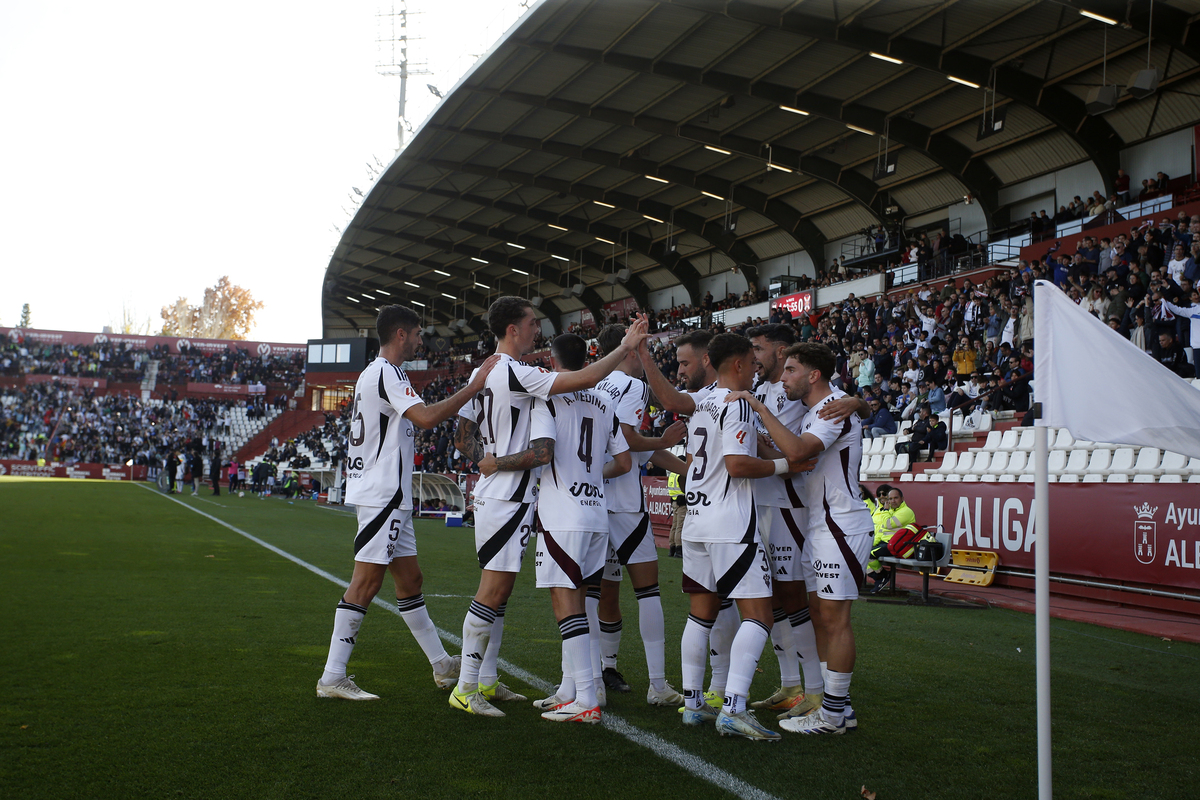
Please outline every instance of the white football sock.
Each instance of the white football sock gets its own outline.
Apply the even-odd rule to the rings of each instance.
[[[690,613],[681,640],[682,682],[686,706],[698,710],[703,703],[703,682],[711,632],[715,621],[702,619]]]
[[[774,623],[770,632],[774,652],[777,658],[780,669],[780,687],[798,687],[801,683],[799,659],[797,655],[791,626],[785,613],[782,608],[775,608],[774,613]]]
[[[488,686],[495,684],[498,680],[498,664],[499,652],[503,637],[504,617],[507,603],[502,603],[496,611],[496,616],[491,628],[489,640],[479,670],[479,685]]]
[[[464,621],[460,679],[457,687],[460,694],[468,694],[477,691],[481,664],[489,643],[491,632],[496,615],[495,610],[477,601],[472,601]]]
[[[646,657],[649,682],[652,688],[659,691],[665,690],[665,623],[658,583],[634,590],[638,602],[640,631]]]
[[[822,666],[817,653],[815,632],[808,607],[789,615],[793,634],[793,641],[803,673],[805,694],[824,692],[824,683]]]
[[[732,695],[741,698],[741,709],[730,713],[739,713],[744,710],[744,700],[749,694],[750,687],[764,646],[770,635],[770,629],[758,620],[746,619],[740,625],[732,645],[730,668],[727,685],[726,703]]]
[[[572,674],[574,686],[573,699],[588,709],[598,707],[594,680],[592,679],[591,650],[587,632],[587,622],[585,613],[564,618],[559,624],[563,639],[564,665]],[[560,691],[559,698],[567,699]]]
[[[611,622],[599,619],[599,637],[602,661],[602,669],[615,668],[618,656],[623,624],[622,620]]]
[[[852,672],[844,673],[828,670],[825,677],[826,684],[824,698],[822,704],[822,710],[826,717],[835,722],[839,721],[844,715],[845,711],[846,699],[849,693]]]
[[[446,652],[428,612],[422,593],[406,598],[397,598],[397,607],[402,618],[425,654],[431,665],[445,665],[451,658]]]
[[[599,633],[598,608],[600,599],[600,586],[589,586],[585,598],[585,607],[589,625],[589,639],[591,647],[591,661],[594,673],[594,680],[601,680],[602,670],[601,647]]]
[[[573,699],[576,695],[576,690],[575,677],[572,670],[572,665],[569,659],[569,655],[566,641],[564,640],[562,644],[562,677],[558,688],[554,695],[562,699]]]
[[[337,605],[335,613],[335,621],[326,664],[320,682],[325,685],[330,685],[345,677],[347,664],[356,643],[356,638],[367,608],[348,602],[343,598]]]
[[[715,622],[712,627],[712,634],[709,641],[709,655],[712,672],[709,690],[723,697],[725,696],[730,663],[730,650],[740,624],[739,613],[731,600],[724,600]]]

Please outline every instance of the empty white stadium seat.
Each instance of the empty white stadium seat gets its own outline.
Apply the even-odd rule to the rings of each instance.
[[[1155,483],[1155,476],[1148,474],[1134,474],[1132,482],[1135,483]]]
[[[999,477],[995,474],[988,473],[980,476],[981,482],[997,482]]]
[[[996,452],[991,455],[991,460],[987,468],[987,473],[994,475],[1003,474],[1007,469],[1010,454],[1006,452]]]
[[[1018,428],[1010,428],[1002,433],[998,450],[1011,451],[1017,449],[1018,440],[1020,434]]]
[[[934,471],[940,474],[945,474],[953,471],[957,465],[959,453],[955,451],[945,453],[942,464]]]
[[[1090,473],[1084,475],[1082,479],[1082,483],[1104,483],[1104,475],[1097,473]]]
[[[863,453],[864,456],[870,456],[882,453],[883,437],[875,437],[866,441],[864,446]]]
[[[928,481],[932,483],[945,482],[946,476],[943,474],[935,472],[930,473],[923,473],[928,476]]]
[[[1023,474],[1018,477],[1018,481],[1024,483],[1033,483],[1035,480],[1035,475],[1031,474]],[[1050,476],[1050,482],[1054,482],[1054,476]]]
[[[930,482],[930,474],[923,472],[913,474],[913,478],[914,482]]]
[[[1160,468],[1164,474],[1177,474],[1184,475],[1187,471],[1187,464],[1188,460],[1185,455],[1169,451],[1164,453]]]
[[[962,474],[952,473],[945,476],[944,480],[947,482],[962,482],[963,478]]]
[[[1070,450],[1065,467],[1061,470],[1061,474],[1081,475],[1086,471],[1090,455],[1087,450],[1080,449]],[[1057,452],[1065,452],[1063,451],[1054,451]]]
[[[1068,473],[1064,473],[1058,477],[1058,483],[1080,483],[1080,477],[1078,474]]]
[[[882,456],[882,461],[878,471],[878,473],[885,476],[889,476],[895,465],[896,455],[893,451]]]
[[[1008,462],[1004,472],[1007,474],[1017,475],[1021,474],[1026,470],[1028,454],[1023,451],[1014,451],[1008,454]]]
[[[960,455],[956,464],[952,472],[960,475],[968,473],[974,465],[975,459],[975,454],[968,452]]]
[[[1048,460],[1048,470],[1050,475],[1058,475],[1063,473],[1066,467],[1068,455],[1068,451],[1062,450],[1054,450],[1049,453]],[[1033,466],[1032,464],[1027,466]]]
[[[1129,447],[1122,447],[1115,450],[1110,464],[1107,471],[1113,473],[1133,474],[1136,471],[1134,467],[1136,458],[1134,449]],[[1099,450],[1093,452],[1099,452]]]
[[[1129,483],[1129,475],[1122,473],[1112,473],[1107,476],[1106,483]]]
[[[895,462],[892,467],[892,472],[901,472],[907,475],[910,464],[910,457],[908,453],[900,453],[895,456]]]
[[[1087,474],[1093,474],[1101,476],[1107,472],[1112,459],[1112,451],[1105,448],[1098,448],[1092,451],[1087,466],[1084,471]]]
[[[1017,476],[1010,474],[1006,474],[998,476],[998,482],[1002,482],[1009,483],[1016,482]]]
[[[978,476],[988,472],[992,456],[988,453],[973,454],[973,462],[967,473]]]
[[[1034,428],[1030,427],[1021,429],[1021,431],[1018,442],[1014,448],[1022,451],[1033,451],[1035,444],[1035,433]]]
[[[1164,483],[1183,483],[1182,476],[1177,474],[1170,475],[1162,475],[1157,482]]]
[[[882,464],[883,457],[877,454],[871,456],[868,463],[863,471],[868,475],[872,475],[878,473]]]
[[[993,453],[1000,449],[1000,445],[1003,435],[1001,432],[993,430],[988,435],[984,445],[979,450],[983,452]]]
[[[910,473],[903,473],[900,477],[900,482],[913,482],[914,476]]]
[[[1136,461],[1133,468],[1134,473],[1145,473],[1157,475],[1161,475],[1162,471],[1159,467],[1162,453],[1158,448],[1152,447],[1143,447],[1138,451]]]
[[[1055,437],[1050,445],[1050,449],[1055,450],[1070,450],[1074,448],[1075,444],[1075,440],[1070,431],[1065,428],[1059,428]]]

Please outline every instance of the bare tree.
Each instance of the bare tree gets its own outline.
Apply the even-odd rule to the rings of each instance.
[[[164,322],[161,335],[203,338],[245,340],[253,326],[255,312],[263,307],[263,303],[254,300],[249,290],[230,283],[228,276],[223,276],[214,286],[206,289],[202,303],[197,306],[191,306],[186,298],[180,297],[171,305],[162,307],[161,315]]]

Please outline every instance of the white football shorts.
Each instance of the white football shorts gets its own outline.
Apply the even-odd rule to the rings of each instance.
[[[599,585],[604,568],[609,545],[607,532],[572,532],[543,532],[539,533],[535,556],[535,568],[536,584],[537,588],[561,588],[576,589],[586,585]]]
[[[354,561],[387,565],[395,558],[417,556],[417,551],[411,510],[360,506],[356,507],[358,531],[354,541]]]
[[[686,593],[716,593],[722,598],[739,599],[772,597],[773,589],[770,566],[764,547],[755,535],[751,542],[705,542],[683,541],[682,589]]]
[[[481,568],[500,572],[520,572],[527,545],[532,535],[536,508],[536,504],[475,497],[475,544]]]
[[[831,600],[856,600],[865,578],[865,570],[873,540],[873,533],[856,534],[838,534],[806,538],[800,557],[801,576],[809,593],[815,592],[821,598]]]
[[[782,582],[802,581],[802,577],[799,562],[804,539],[799,521],[803,519],[803,510],[758,506],[759,533],[764,543],[771,565],[774,580]]]
[[[658,556],[648,512],[609,512],[608,517],[609,548],[606,561],[604,579],[618,582],[622,580],[623,565],[656,561]]]

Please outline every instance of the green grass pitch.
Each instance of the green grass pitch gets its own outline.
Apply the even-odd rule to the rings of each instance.
[[[505,705],[506,719],[480,719],[452,710],[402,620],[378,606],[367,615],[350,667],[363,687],[383,698],[370,704],[317,699],[313,691],[325,657],[339,586],[191,510],[203,511],[344,580],[350,575],[353,516],[305,502],[228,497],[180,498],[187,507],[142,486],[87,481],[0,479],[0,668],[0,796],[7,798],[226,798],[371,797],[456,798],[716,798],[729,792],[606,727],[553,725],[527,704]],[[759,743],[719,738],[712,729],[683,729],[676,711],[645,706],[646,677],[633,595],[626,586],[621,663],[635,693],[609,696],[609,711],[641,731],[741,780],[745,797],[855,798],[863,784],[882,798],[1030,798],[1036,793],[1034,617],[1020,613],[855,604],[858,660],[852,691],[861,726],[856,735]],[[1056,797],[1130,798],[1188,796],[1198,779],[1200,647],[1055,620],[1052,639]],[[479,577],[470,530],[417,523],[427,603],[438,627],[457,633]],[[546,593],[535,590],[529,558],[507,611],[503,658],[553,684],[560,669],[559,638]],[[678,559],[661,559],[669,679],[679,684],[679,639],[686,616]],[[751,692],[758,699],[776,688],[777,664],[767,651]],[[509,675],[508,684],[537,698],[542,695]],[[380,597],[394,599],[387,582]]]

